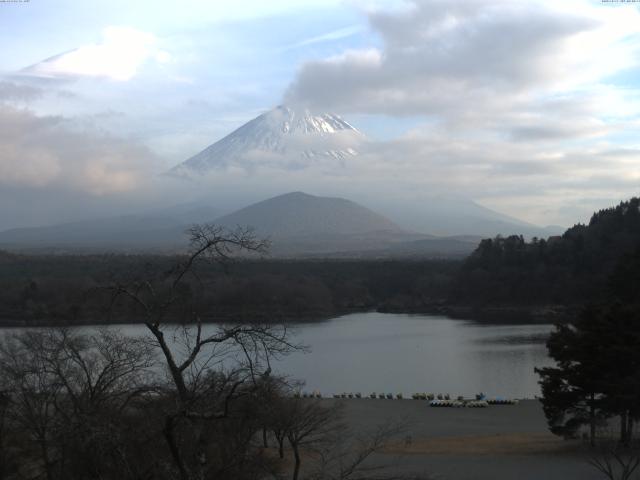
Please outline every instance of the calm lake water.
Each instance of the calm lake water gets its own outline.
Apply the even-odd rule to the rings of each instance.
[[[305,391],[319,390],[325,395],[344,392],[377,392],[402,393],[406,396],[416,392],[446,393],[469,396],[481,391],[490,396],[525,397],[531,398],[540,393],[533,367],[551,365],[544,343],[552,325],[488,325],[434,315],[359,313],[342,316],[322,322],[296,325],[292,329],[294,340],[309,346],[309,353],[296,352],[274,363],[273,368],[275,372],[306,381]],[[122,325],[117,327],[124,333],[138,336],[147,333],[142,325]]]
[[[362,313],[343,316],[325,322],[298,326],[295,336],[312,348],[309,354],[294,354],[279,363],[277,370],[297,378],[305,379],[307,390],[319,389],[324,395],[343,392],[402,392],[406,395],[416,392],[426,392],[471,395],[481,391],[495,396],[532,397],[540,393],[533,367],[551,365],[544,343],[553,325],[489,325],[431,315]]]

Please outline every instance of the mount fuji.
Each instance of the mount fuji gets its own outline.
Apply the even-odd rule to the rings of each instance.
[[[237,166],[246,168],[258,165],[263,161],[282,161],[287,163],[289,167],[302,167],[316,160],[331,160],[343,162],[349,158],[358,155],[358,147],[366,139],[365,135],[337,115],[327,113],[316,115],[305,109],[296,109],[285,106],[278,106],[248,122],[223,138],[169,171],[169,175],[184,176],[204,174],[211,170]]]

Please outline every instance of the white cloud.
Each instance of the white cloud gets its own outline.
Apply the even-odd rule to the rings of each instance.
[[[40,117],[27,110],[22,110],[0,105],[0,185],[15,187],[19,186],[37,188],[54,186],[99,196],[135,190],[143,185],[154,170],[157,160],[147,149],[133,142],[111,137],[92,131],[73,131],[61,117]]]
[[[426,122],[396,141],[378,145],[357,160],[362,170],[350,174],[359,181],[381,186],[385,180],[396,187],[386,189],[386,195],[419,195],[423,192],[455,192],[483,200],[490,206],[536,223],[570,223],[583,218],[587,209],[592,209],[596,198],[603,203],[637,194],[637,166],[640,161],[637,127],[640,113],[640,89],[633,82],[617,86],[615,76],[640,67],[640,11],[633,5],[598,4],[585,0],[550,1],[500,0],[417,0],[405,2],[405,8],[369,12],[370,29],[381,38],[381,47],[346,51],[340,55],[304,63],[286,93],[285,102],[302,104],[316,110],[369,115],[422,116]]]
[[[382,50],[362,50],[347,52],[341,56],[305,63],[287,92],[286,101],[305,103],[313,107],[354,113],[423,114],[444,117],[457,116],[469,109],[509,108],[513,104],[535,102],[539,97],[584,87],[638,63],[638,36],[640,32],[640,12],[633,6],[615,8],[595,7],[585,2],[571,2],[572,7],[558,7],[556,2],[504,1],[499,0],[463,1],[426,0],[410,2],[410,8],[394,12],[378,11],[370,14],[371,27],[383,40]]]
[[[40,97],[43,93],[41,89],[33,86],[0,80],[0,102],[14,102],[29,101]]]
[[[456,195],[475,199],[497,210],[540,225],[554,224],[567,225],[588,219],[594,204],[601,208],[637,193],[637,174],[629,175],[640,161],[640,148],[619,150],[609,145],[574,145],[560,149],[553,141],[514,141],[510,138],[469,138],[453,137],[444,129],[417,130],[398,140],[387,142],[360,143],[360,154],[343,161],[327,159],[301,161],[299,156],[254,151],[243,160],[225,168],[214,169],[189,187],[241,199],[240,204],[295,190],[301,190],[316,194],[346,197],[401,218],[405,216],[415,221],[428,211],[435,196]]]
[[[120,81],[127,81],[134,77],[143,63],[150,59],[163,63],[170,61],[171,57],[167,52],[160,50],[156,47],[157,40],[152,34],[127,27],[110,26],[103,30],[103,38],[100,43],[85,45],[66,53],[61,54],[45,60],[24,70],[24,73],[36,76],[56,78],[73,77],[102,77]]]

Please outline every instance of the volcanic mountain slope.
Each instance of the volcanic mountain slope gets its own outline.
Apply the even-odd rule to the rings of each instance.
[[[284,106],[280,106],[255,118],[205,149],[172,169],[168,174],[179,176],[189,176],[195,174],[204,174],[211,170],[234,166],[248,167],[260,162],[262,158],[268,158],[272,160],[272,156],[278,156],[294,164],[299,161],[301,167],[316,159],[331,159],[342,161],[358,154],[358,145],[365,139],[364,135],[337,115],[329,114],[314,115],[307,110],[294,109]]]
[[[386,232],[405,233],[402,229],[389,219],[357,203],[341,198],[319,197],[300,192],[293,192],[274,197],[251,205],[216,220],[216,223],[229,227],[244,225],[252,226],[258,234],[282,238],[321,235],[349,235],[376,232]]]
[[[543,227],[526,222],[483,206],[467,197],[450,194],[425,197],[419,202],[382,205],[372,206],[395,220],[399,225],[408,227],[414,230],[440,236],[472,236],[493,237],[497,235],[522,235],[527,238],[535,236],[543,238],[553,235],[561,234],[565,229],[560,226],[551,226]]]
[[[258,236],[268,236],[272,242],[271,253],[275,256],[291,257],[296,256],[360,257],[427,256],[457,256],[471,252],[477,243],[477,238],[468,242],[464,240],[440,238],[403,229],[386,217],[352,201],[341,198],[319,197],[300,192],[292,192],[254,204],[217,219],[215,223],[231,228],[238,226],[252,226]]]

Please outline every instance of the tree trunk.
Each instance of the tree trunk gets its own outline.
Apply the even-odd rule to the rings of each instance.
[[[590,413],[590,446],[595,448],[596,426],[596,421],[594,400],[594,394],[591,394]]]
[[[169,371],[177,390],[179,397],[182,402],[186,402],[188,399],[188,390],[185,383],[183,375],[176,363],[164,337],[163,332],[154,326],[147,323],[147,327],[156,338],[165,357]]]
[[[263,427],[262,432],[263,444],[264,448],[268,448],[267,429],[266,427]]]
[[[167,417],[165,422],[165,426],[163,430],[164,435],[175,463],[179,470],[180,474],[180,478],[183,480],[189,480],[189,475],[182,459],[178,446],[175,441],[174,434],[173,436],[174,421],[172,417]]]
[[[620,418],[620,443],[624,446],[628,446],[628,424],[627,422],[628,414],[626,410],[621,413]]]
[[[280,459],[284,459],[284,438],[278,438],[278,444],[279,450],[278,448],[279,453],[279,457]]]
[[[301,460],[298,448],[298,445],[294,443],[292,445],[295,461],[293,476],[293,480],[298,480],[299,472],[300,468]]]
[[[47,479],[48,480],[53,480],[54,478],[52,469],[52,465],[49,456],[48,448],[45,440],[41,440],[40,445],[41,453],[43,458]]]

